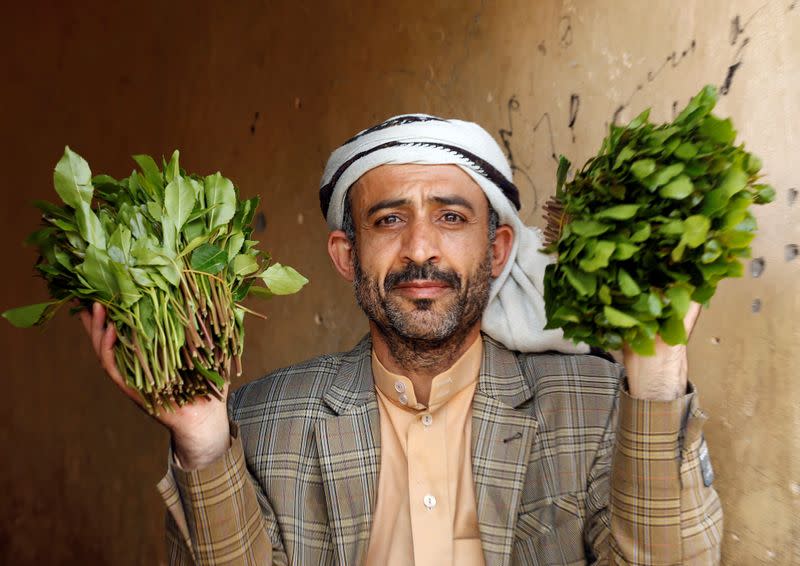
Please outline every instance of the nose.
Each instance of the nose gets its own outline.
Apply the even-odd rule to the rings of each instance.
[[[429,262],[434,264],[439,262],[440,258],[440,245],[438,232],[428,219],[424,218],[416,218],[408,227],[404,236],[404,244],[403,257],[406,263],[415,263],[419,265]]]

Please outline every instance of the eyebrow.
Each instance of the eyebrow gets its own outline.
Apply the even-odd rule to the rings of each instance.
[[[368,209],[367,216],[371,216],[380,210],[387,208],[392,208],[408,204],[410,202],[409,199],[386,199],[381,201],[380,201]]]
[[[370,216],[383,209],[388,208],[393,208],[406,205],[410,203],[409,199],[399,198],[401,199],[387,199],[380,201],[368,209],[367,216]],[[456,196],[435,196],[430,199],[439,204],[446,205],[453,205],[462,206],[474,213],[474,207],[467,200],[462,197]]]

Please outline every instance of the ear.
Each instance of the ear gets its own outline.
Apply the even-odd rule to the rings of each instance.
[[[507,261],[513,246],[514,238],[514,233],[512,228],[508,225],[501,225],[497,227],[495,239],[492,245],[492,277],[498,277],[501,273]]]
[[[343,278],[350,282],[354,280],[353,247],[345,232],[341,230],[331,231],[328,240],[328,252],[336,269]]]

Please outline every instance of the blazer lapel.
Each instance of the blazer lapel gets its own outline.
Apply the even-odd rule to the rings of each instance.
[[[324,490],[326,495],[330,531],[336,550],[337,564],[347,565],[363,563],[368,546],[374,505],[376,500],[380,455],[379,417],[371,368],[371,341],[366,337],[354,350],[344,357],[336,376],[323,398],[336,415],[318,421],[315,430]]]
[[[510,561],[517,514],[528,463],[538,424],[536,419],[514,409],[532,397],[533,391],[523,376],[515,355],[490,339],[484,338],[484,355],[479,382],[473,402],[472,433],[472,462],[479,527],[486,566],[507,566]]]

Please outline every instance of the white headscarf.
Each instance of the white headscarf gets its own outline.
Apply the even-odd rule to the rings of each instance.
[[[500,223],[509,225],[514,231],[514,241],[509,258],[501,274],[492,282],[489,301],[482,320],[483,331],[510,349],[525,352],[555,350],[567,353],[586,353],[590,349],[587,345],[565,340],[561,329],[543,330],[546,322],[543,279],[546,266],[554,260],[538,250],[543,246],[540,229],[524,226],[518,214],[519,196],[513,181],[511,168],[502,151],[490,134],[477,124],[458,120],[447,120],[423,114],[412,114],[393,117],[378,125],[361,132],[333,152],[328,161],[321,181],[320,198],[323,213],[331,230],[341,229],[346,195],[351,185],[369,170],[384,164],[453,164],[462,168],[484,191],[488,200],[499,216]]]

